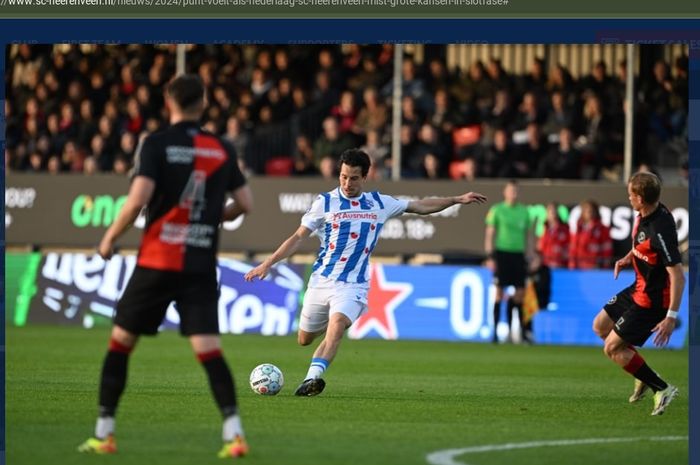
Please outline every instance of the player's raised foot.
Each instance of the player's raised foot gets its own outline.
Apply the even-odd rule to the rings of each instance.
[[[239,458],[244,456],[249,453],[249,447],[246,442],[244,438],[240,436],[236,436],[234,440],[225,444],[219,452],[218,457],[223,459],[226,458]]]
[[[82,453],[105,454],[113,454],[117,452],[117,448],[115,439],[113,435],[109,435],[106,439],[90,438],[78,446],[78,451]]]
[[[324,390],[326,382],[321,378],[312,378],[306,380],[297,388],[295,392],[295,396],[315,396],[319,394]]]
[[[661,391],[657,391],[654,395],[654,407],[651,415],[662,415],[667,407],[671,402],[678,394],[678,389],[674,386],[668,384],[667,388]]]
[[[643,382],[641,380],[635,379],[633,394],[629,398],[629,402],[632,403],[638,402],[640,400],[645,397],[646,394],[650,388]]]

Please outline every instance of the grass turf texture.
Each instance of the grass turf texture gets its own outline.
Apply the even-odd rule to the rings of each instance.
[[[353,464],[426,464],[426,455],[436,450],[493,444],[563,439],[688,435],[688,351],[642,351],[649,364],[679,388],[681,393],[662,417],[651,417],[651,395],[633,406],[627,402],[634,381],[604,357],[600,348],[470,344],[429,342],[345,341],[326,377],[327,390],[316,398],[297,398],[292,395],[306,370],[314,347],[299,347],[291,337],[223,336],[225,354],[233,370],[251,455],[240,461],[246,464]],[[201,367],[197,364],[187,341],[172,331],[141,340],[130,361],[129,381],[118,413],[117,438],[119,453],[115,456],[82,456],[75,451],[76,446],[93,433],[99,373],[108,337],[108,331],[61,327],[7,328],[6,416],[7,464],[193,464],[222,463],[215,455],[220,446],[220,418]],[[642,441],[633,443],[581,445],[479,453],[455,457],[456,461],[473,465],[516,464],[523,465],[630,463],[637,465],[686,464],[688,441],[656,442]],[[286,385],[277,397],[261,397],[248,388],[248,374],[261,362],[272,362],[284,371]]]

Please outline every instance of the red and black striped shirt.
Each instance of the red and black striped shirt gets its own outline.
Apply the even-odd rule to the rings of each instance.
[[[213,270],[215,266],[218,243],[219,225],[221,221],[226,193],[243,186],[246,182],[238,167],[234,148],[224,140],[201,129],[198,124],[191,122],[182,122],[145,138],[137,149],[135,176],[145,176],[155,181],[155,190],[147,208],[145,229],[137,260],[138,265],[147,268],[163,270],[197,272]]]

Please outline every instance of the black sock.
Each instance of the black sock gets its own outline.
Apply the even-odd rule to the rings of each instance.
[[[523,338],[526,341],[530,339],[530,334],[532,331],[532,319],[526,322],[525,321],[525,314],[522,303],[518,304],[517,303],[518,313],[522,330]]]
[[[633,357],[630,360],[623,368],[626,371],[647,385],[655,392],[665,389],[668,387],[667,383],[660,378],[657,373],[652,370],[646,363],[641,355],[631,345],[630,348],[634,353]]]
[[[496,331],[500,317],[501,303],[502,302],[498,300],[494,302],[493,311],[494,331],[493,335],[493,339],[496,340],[497,338],[497,331]]]
[[[237,406],[234,382],[228,366],[220,354],[204,360],[200,356],[200,360],[206,371],[212,391],[217,404],[224,418],[237,413]]]
[[[655,392],[663,390],[667,388],[668,384],[658,376],[658,374],[651,369],[646,363],[643,363],[637,370],[633,375],[636,378],[643,382],[648,386]]]
[[[103,417],[114,417],[117,409],[118,403],[126,385],[129,354],[127,353],[110,350],[104,359],[99,393],[99,415]]]
[[[508,299],[506,309],[507,307],[507,318],[509,330],[513,331],[512,330],[513,314],[514,309],[516,306],[512,299]]]

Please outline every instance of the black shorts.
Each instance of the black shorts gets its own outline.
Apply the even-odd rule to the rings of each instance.
[[[218,289],[215,270],[205,273],[191,273],[156,270],[137,266],[134,271],[123,294],[116,307],[115,324],[135,334],[155,335],[164,318],[169,305],[173,300],[180,317],[180,333],[186,336],[204,334],[219,334],[218,319]]]
[[[494,275],[494,284],[502,288],[512,285],[518,288],[524,288],[527,271],[525,257],[525,253],[518,253],[499,251],[495,251],[494,258],[496,267]]]
[[[666,317],[667,310],[662,308],[655,309],[651,308],[643,308],[636,304],[632,298],[633,286],[625,289],[609,300],[603,308],[615,323],[614,330],[624,341],[635,346],[642,346],[651,335],[654,327]]]

